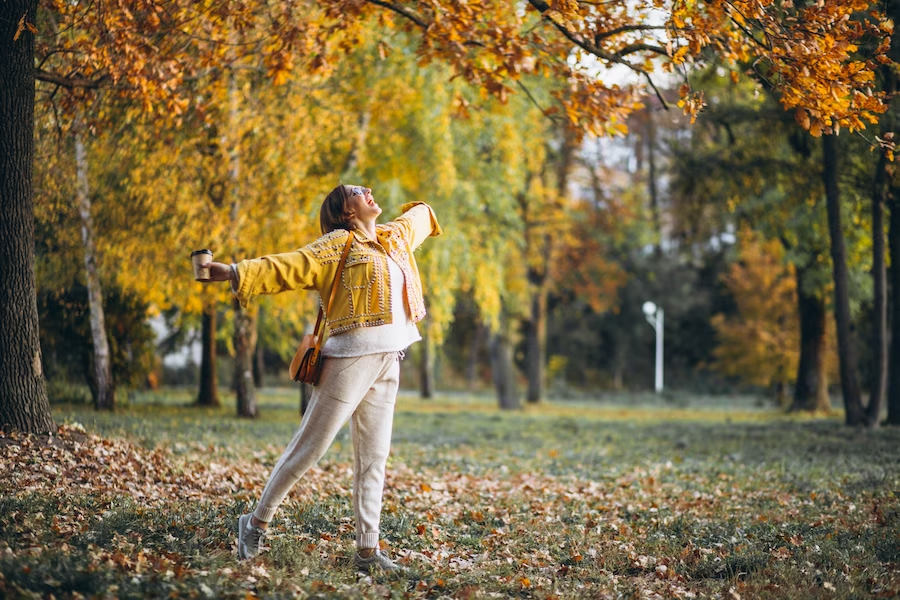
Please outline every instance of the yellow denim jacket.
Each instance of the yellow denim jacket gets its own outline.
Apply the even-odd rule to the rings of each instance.
[[[389,223],[376,225],[376,239],[369,239],[365,233],[357,230],[349,233],[354,237],[338,287],[330,314],[326,315],[326,323],[330,334],[338,334],[360,326],[376,326],[391,323],[391,304],[387,257],[395,259],[405,276],[404,288],[408,313],[415,323],[426,316],[421,282],[413,252],[427,237],[440,235],[442,230],[430,206],[419,201],[401,206],[402,215]],[[239,262],[236,266],[238,278],[235,294],[242,307],[247,307],[251,296],[298,289],[317,290],[321,298],[327,299],[349,232],[339,228],[294,251]]]

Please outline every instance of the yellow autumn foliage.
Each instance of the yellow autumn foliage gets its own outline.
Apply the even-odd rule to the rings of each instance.
[[[749,384],[765,386],[790,382],[796,373],[799,356],[799,322],[797,312],[796,282],[793,271],[793,266],[785,263],[783,248],[777,240],[765,240],[745,226],[738,234],[739,258],[722,278],[737,306],[736,314],[730,318],[718,313],[712,319],[718,341],[711,367],[724,374],[736,377]]]

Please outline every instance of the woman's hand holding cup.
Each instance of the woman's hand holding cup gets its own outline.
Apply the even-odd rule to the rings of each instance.
[[[207,265],[209,272],[209,278],[203,281],[229,281],[233,280],[233,272],[231,266],[228,264],[216,262],[212,262]]]
[[[213,254],[211,250],[206,249],[192,251],[191,256],[194,277],[196,281],[204,282],[217,281],[230,281],[235,279],[233,270],[230,265],[217,262],[212,262]]]

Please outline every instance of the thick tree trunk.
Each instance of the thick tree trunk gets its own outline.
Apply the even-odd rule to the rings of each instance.
[[[888,356],[887,319],[887,277],[885,253],[884,217],[887,158],[882,154],[877,165],[872,202],[872,227],[873,261],[872,271],[874,296],[873,301],[873,343],[874,365],[869,403],[866,408],[866,421],[869,426],[877,426],[885,397],[887,382]]]
[[[854,344],[849,301],[849,280],[846,259],[846,251],[841,221],[841,212],[837,172],[838,167],[837,140],[834,134],[823,135],[823,173],[828,217],[835,299],[835,319],[837,327],[838,348],[842,393],[845,410],[845,422],[849,425],[857,425],[865,423],[865,413],[862,407],[860,389],[858,384],[856,351]]]
[[[547,298],[546,285],[542,282],[533,289],[531,296],[531,309],[530,320],[526,329],[526,359],[528,383],[527,402],[532,403],[540,402],[545,385],[546,324]]]
[[[432,342],[427,332],[423,332],[421,344],[421,357],[419,366],[420,372],[420,396],[424,399],[429,399],[433,397],[434,389],[434,351]]]
[[[826,362],[827,358],[827,309],[825,299],[805,292],[803,284],[803,270],[797,267],[796,271],[798,308],[800,324],[800,355],[791,411],[826,411],[830,409],[830,400],[828,395]]]
[[[897,176],[894,172],[888,179],[885,202],[889,208],[890,213],[888,250],[890,254],[890,287],[892,291],[890,330],[890,344],[888,356],[887,416],[886,424],[900,425],[900,190],[897,186]],[[895,63],[881,67],[884,80],[884,91],[890,95],[895,93],[898,86],[895,65],[900,58],[900,33],[895,26],[892,36],[889,56]],[[883,118],[882,131],[895,131],[897,124],[897,117],[900,110],[897,97],[893,97],[889,108]],[[900,20],[900,0],[889,0],[886,4],[886,12],[896,25]]]
[[[890,276],[892,292],[891,313],[891,341],[889,355],[889,381],[887,397],[887,423],[893,425],[900,425],[900,188],[890,185],[887,199],[890,209],[889,249],[890,253]]]
[[[258,414],[257,400],[253,377],[253,352],[256,342],[256,326],[255,319],[249,312],[242,309],[235,299],[234,306],[235,324],[234,328],[233,343],[235,351],[234,384],[236,399],[237,416],[255,418]]]
[[[492,373],[493,380],[497,395],[499,408],[506,410],[520,409],[520,401],[516,390],[512,343],[508,334],[502,330],[493,333],[490,346]]]
[[[34,227],[32,201],[32,163],[34,155],[34,36],[26,29],[14,40],[17,25],[24,14],[28,23],[35,23],[36,1],[8,0],[0,5],[0,273],[0,411],[0,428],[32,432],[50,432],[56,429],[51,414],[44,381],[40,348],[34,272]]]
[[[208,406],[217,407],[221,405],[218,390],[216,372],[216,362],[217,358],[216,347],[216,329],[217,313],[215,303],[210,303],[205,307],[202,317],[202,348],[199,391],[196,403],[201,406]]]
[[[98,270],[88,177],[88,162],[84,143],[83,120],[78,116],[75,121],[74,135],[76,170],[76,198],[81,224],[81,234],[84,251],[85,278],[88,297],[89,315],[93,352],[93,371],[94,384],[91,388],[94,393],[94,402],[96,410],[113,410],[115,406],[115,386],[112,376],[109,344],[105,324],[102,289]]]

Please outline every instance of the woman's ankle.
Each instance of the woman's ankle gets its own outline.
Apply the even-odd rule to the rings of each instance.
[[[255,527],[262,529],[267,529],[268,523],[260,520],[253,515],[251,515],[250,524]]]
[[[375,554],[377,548],[358,548],[358,554],[363,558],[369,558]]]

